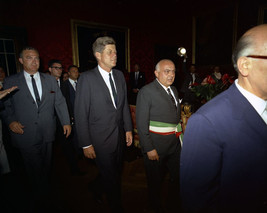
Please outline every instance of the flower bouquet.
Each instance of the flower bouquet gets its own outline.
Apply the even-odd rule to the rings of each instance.
[[[207,76],[206,81],[207,82],[199,84],[195,83],[192,85],[191,86],[191,91],[195,93],[196,96],[200,98],[202,103],[205,103],[210,100],[214,97],[228,88],[234,81],[234,76],[229,76],[228,74],[224,74],[221,78],[220,80],[216,79],[215,79],[210,75]]]

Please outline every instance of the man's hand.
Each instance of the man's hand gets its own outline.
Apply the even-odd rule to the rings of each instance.
[[[10,130],[13,132],[17,134],[22,134],[25,132],[23,130],[24,126],[20,123],[16,121],[14,121],[10,123],[9,126]]]
[[[17,86],[14,86],[8,89],[6,89],[2,91],[0,91],[0,99],[1,99],[7,95],[9,94],[16,89],[17,89]]]
[[[159,161],[159,157],[157,152],[156,149],[152,149],[154,150],[147,152],[147,157],[148,155],[149,160],[155,160]]]
[[[126,145],[129,146],[131,145],[133,140],[132,131],[128,131],[127,133],[126,131]]]
[[[63,128],[64,135],[66,135],[66,139],[71,133],[71,125],[64,125]]]
[[[86,148],[83,148],[83,152],[85,156],[86,157],[91,159],[95,159],[96,157],[95,151],[93,146],[92,145]]]

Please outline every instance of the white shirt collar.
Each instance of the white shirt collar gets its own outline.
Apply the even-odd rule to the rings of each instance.
[[[235,84],[237,88],[250,103],[253,107],[258,113],[260,116],[263,113],[266,107],[267,103],[267,101],[264,100],[255,95],[250,92],[246,90],[238,84],[238,79],[236,79],[235,82]]]
[[[113,77],[112,70],[109,72],[108,72],[103,69],[98,65],[98,68],[102,76],[108,77],[110,72],[111,73]]]
[[[75,83],[76,81],[77,83],[77,79],[75,82],[73,79],[70,78],[68,79],[71,84],[74,85]]]
[[[32,75],[34,75],[34,79],[40,79],[40,74],[37,70],[37,72]],[[31,73],[30,75],[29,73],[24,70],[24,74],[25,78],[31,78],[31,75],[30,77]]]

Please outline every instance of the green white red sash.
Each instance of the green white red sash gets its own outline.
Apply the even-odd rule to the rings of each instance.
[[[182,129],[181,123],[175,124],[162,122],[156,121],[150,121],[149,130],[151,132],[157,134],[164,135],[168,135],[175,134],[177,138],[179,137],[182,145],[183,134]]]

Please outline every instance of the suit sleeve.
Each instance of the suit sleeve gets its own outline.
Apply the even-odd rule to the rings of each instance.
[[[127,131],[132,131],[132,123],[130,111],[128,102],[127,97],[127,87],[124,77],[123,78],[123,83],[125,102],[124,100],[123,113],[124,129],[127,133]]]
[[[91,94],[90,85],[89,87],[90,83],[89,81],[86,73],[84,73],[84,74],[80,76],[77,86],[75,99],[74,110],[74,116],[76,123],[76,129],[78,137],[79,145],[81,147],[83,147],[88,146],[92,144],[90,136],[89,118],[90,112],[90,92]]]
[[[145,153],[154,149],[153,142],[151,138],[149,130],[150,114],[150,97],[146,90],[142,89],[141,89],[138,94],[137,98],[136,109],[136,121],[138,133],[140,139],[140,143],[142,148]]]
[[[190,118],[187,125],[183,141],[183,147],[181,153],[180,178],[181,195],[185,209],[191,212],[202,212],[206,206],[211,206],[213,201],[216,200],[216,193],[218,193],[220,182],[220,172],[222,165],[222,145],[219,144],[217,135],[216,134],[216,129],[214,126],[207,118],[200,114],[193,114]]]
[[[66,125],[70,125],[70,122],[68,110],[67,106],[66,101],[59,87],[58,86],[56,81],[53,82],[53,86],[55,89],[55,95],[56,93],[55,100],[55,106],[56,112],[60,121],[62,126]]]

